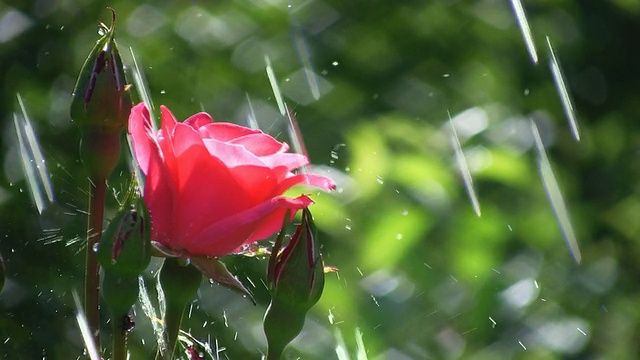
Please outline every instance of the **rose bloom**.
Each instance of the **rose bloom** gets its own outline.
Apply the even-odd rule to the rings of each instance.
[[[267,238],[280,229],[287,211],[294,212],[311,204],[312,200],[306,195],[290,198],[282,195],[285,191],[298,184],[306,184],[325,190],[334,189],[334,183],[326,177],[310,174],[292,174],[294,170],[309,163],[304,155],[288,152],[288,144],[279,142],[265,133],[230,123],[216,122],[206,113],[195,114],[183,122],[177,122],[172,113],[165,107],[161,106],[161,129],[153,131],[148,109],[141,103],[132,108],[129,120],[129,131],[134,154],[142,172],[146,175],[144,190],[144,200],[149,210],[151,219],[151,239],[175,250],[182,250],[192,255],[221,256],[234,252],[243,245]]]

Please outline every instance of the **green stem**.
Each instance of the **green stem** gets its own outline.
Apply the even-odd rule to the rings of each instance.
[[[112,360],[127,360],[127,351],[126,347],[127,343],[127,333],[124,322],[127,316],[128,315],[123,315],[125,316],[115,317],[112,318],[113,324],[113,355]],[[119,322],[115,320],[120,319]]]
[[[167,303],[166,312],[164,320],[164,326],[166,345],[164,356],[158,351],[156,356],[156,360],[167,359],[172,359],[174,358],[176,346],[185,307],[180,305]]]
[[[106,181],[103,179],[98,179],[90,187],[87,233],[86,261],[84,295],[85,312],[89,326],[94,338],[94,342],[98,350],[101,351],[100,336],[99,295],[99,268],[94,248],[101,238],[106,187]]]
[[[163,357],[159,348],[156,356],[156,360],[165,359],[173,359],[175,354],[176,346],[184,311],[196,295],[202,279],[202,275],[198,269],[191,265],[182,266],[177,259],[171,258],[166,258],[160,272],[159,279],[163,291],[165,296],[166,310],[163,321],[166,349]]]

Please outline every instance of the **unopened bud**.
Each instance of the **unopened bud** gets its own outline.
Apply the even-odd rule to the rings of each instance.
[[[141,200],[137,199],[133,207],[126,205],[118,212],[105,231],[98,246],[97,257],[102,267],[107,271],[136,277],[144,271],[150,262],[151,251],[150,230],[150,221],[147,209]]]
[[[272,299],[264,319],[264,330],[267,337],[269,349],[269,358],[278,359],[285,347],[301,332],[307,312],[320,299],[324,285],[324,269],[315,227],[310,211],[305,207],[302,216],[302,221],[286,248],[280,252],[283,239],[284,227],[277,239],[269,259],[268,278]]]
[[[132,104],[121,58],[114,38],[115,28],[115,12],[111,9],[113,16],[112,24],[110,28],[101,23],[101,36],[85,61],[79,75],[72,96],[71,111],[71,118],[82,130],[81,156],[91,178],[107,178],[117,164],[120,153],[120,135],[125,128]]]

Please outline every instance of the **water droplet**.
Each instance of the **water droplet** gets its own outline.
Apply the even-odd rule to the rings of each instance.
[[[339,159],[339,157],[337,153],[337,152],[332,150],[331,153],[331,155],[330,155],[332,159],[337,159],[335,160]]]
[[[165,90],[161,90],[160,93],[162,94],[166,94],[166,91]]]
[[[377,183],[382,184],[384,184],[384,181],[381,176],[377,175],[376,178]]]
[[[402,216],[407,216],[409,213],[410,212],[406,209],[403,209],[402,214],[401,212]]]
[[[352,225],[345,225],[345,229],[350,231],[352,229],[351,226]]]
[[[401,240],[403,238],[403,234],[402,233],[398,233],[396,236],[396,237],[397,240]]]
[[[333,66],[337,66],[340,64],[336,61],[335,61],[333,62],[332,63]]]
[[[99,243],[95,243],[93,246],[93,251],[97,253],[99,249]]]
[[[451,77],[450,76],[450,74],[446,73],[441,76],[445,78]]]

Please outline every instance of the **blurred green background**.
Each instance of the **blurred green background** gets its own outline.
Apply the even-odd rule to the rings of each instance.
[[[528,55],[510,0],[436,1],[242,0],[234,1],[109,1],[117,13],[117,39],[126,64],[132,65],[130,47],[135,53],[156,104],[166,104],[181,120],[203,109],[219,120],[247,125],[250,99],[262,130],[290,143],[265,70],[265,55],[269,56],[286,102],[295,112],[315,171],[333,176],[339,187],[335,193],[313,195],[318,203],[312,208],[324,243],[325,262],[340,271],[328,275],[324,296],[308,317],[305,331],[286,352],[287,359],[363,359],[362,350],[371,359],[635,359],[640,353],[638,327],[640,323],[640,194],[640,138],[638,90],[640,54],[633,43],[640,30],[640,2],[634,1],[525,0],[524,4],[540,61],[536,66]],[[103,1],[0,1],[0,164],[0,250],[5,262],[7,281],[0,295],[0,359],[82,359],[83,345],[75,318],[74,291],[81,292],[87,180],[78,158],[78,131],[69,118],[68,107],[77,73],[97,37],[97,22],[111,22]],[[257,359],[267,349],[260,322],[269,298],[264,283],[265,259],[230,257],[224,261],[257,296],[258,306],[219,286],[204,281],[184,326],[196,338],[211,345],[222,359]],[[30,166],[36,169],[46,166],[55,199],[39,214],[25,177],[14,122],[20,93],[46,162]],[[582,251],[582,263],[576,265],[568,250],[539,176],[530,119],[538,125]],[[546,35],[552,41],[573,98],[582,140],[574,141],[550,71]],[[155,342],[150,320],[136,307],[136,329],[130,339],[132,359],[151,359]],[[450,112],[475,185],[482,214],[478,218],[469,201],[451,142]],[[109,215],[130,175],[124,160],[110,181]],[[153,293],[155,263],[147,274],[147,285]]]

